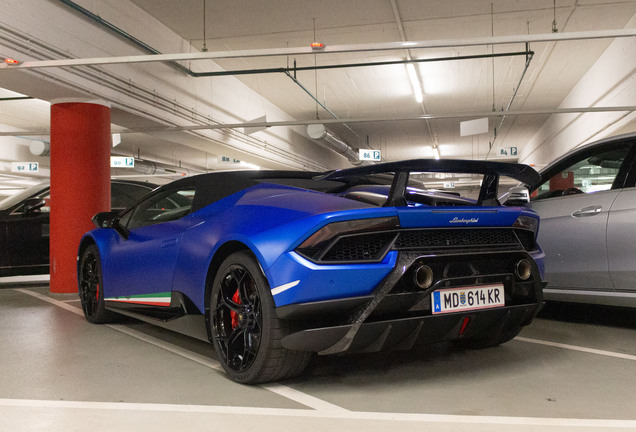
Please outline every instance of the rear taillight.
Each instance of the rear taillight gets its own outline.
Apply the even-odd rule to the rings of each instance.
[[[382,217],[384,218],[361,219],[331,223],[323,227],[308,238],[297,248],[297,252],[311,259],[316,260],[323,256],[329,247],[336,239],[345,236],[360,234],[371,234],[377,232],[397,229],[400,226],[398,217]]]

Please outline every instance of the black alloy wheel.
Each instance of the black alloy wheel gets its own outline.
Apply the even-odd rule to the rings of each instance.
[[[103,290],[103,284],[99,251],[96,245],[91,245],[83,252],[80,263],[78,279],[79,287],[79,293],[82,309],[86,318],[89,322],[97,324],[107,322],[112,319],[112,315],[105,308]]]
[[[248,271],[242,266],[236,264],[229,267],[220,282],[220,287],[214,319],[217,340],[222,349],[225,362],[230,369],[237,372],[244,372],[252,365],[258,353],[262,334],[262,319],[261,304],[254,279]]]
[[[210,308],[213,343],[220,361],[228,375],[235,381],[249,384],[283,379],[299,374],[306,366],[312,354],[287,350],[281,346],[280,341],[286,334],[286,327],[284,322],[276,318],[274,302],[266,279],[255,258],[245,250],[231,255],[223,262],[216,275],[211,291]]]

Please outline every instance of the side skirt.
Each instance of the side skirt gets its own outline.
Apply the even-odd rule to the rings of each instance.
[[[128,303],[117,301],[106,301],[105,304],[106,309],[165,329],[174,331],[209,343],[206,327],[205,316],[184,296],[180,293],[172,292],[169,306],[144,305],[137,303]]]
[[[204,315],[187,315],[167,321],[154,318],[143,314],[130,311],[120,308],[107,308],[107,309],[120,314],[169,330],[182,334],[207,342],[209,341],[206,329],[206,324]]]

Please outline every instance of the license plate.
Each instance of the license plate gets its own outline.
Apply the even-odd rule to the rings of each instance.
[[[490,285],[472,286],[449,289],[439,290],[435,291],[431,294],[432,298],[432,314],[438,314],[461,311],[476,310],[505,306],[504,289],[503,284],[492,284]]]

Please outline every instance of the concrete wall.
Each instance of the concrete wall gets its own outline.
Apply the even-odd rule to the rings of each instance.
[[[624,112],[605,113],[559,114],[552,115],[524,148],[519,156],[519,161],[541,167],[547,164],[555,158],[585,143],[621,133],[636,131],[636,114]],[[614,41],[578,83],[560,105],[560,108],[616,106],[636,106],[636,38],[621,38]],[[633,28],[636,24],[636,17],[630,20],[625,28]]]

